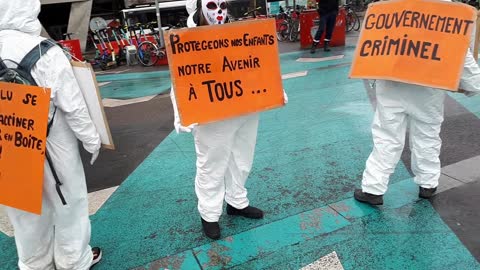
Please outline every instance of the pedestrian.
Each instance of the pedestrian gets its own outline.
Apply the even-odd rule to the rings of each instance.
[[[101,249],[89,247],[90,237],[90,225],[85,177],[79,153],[77,138],[92,156],[91,163],[97,158],[101,145],[99,135],[91,119],[81,92],[73,73],[70,63],[60,47],[54,46],[47,51],[32,68],[31,75],[38,86],[51,88],[51,95],[49,121],[51,125],[47,139],[46,148],[52,162],[53,170],[45,160],[42,205],[42,214],[38,215],[7,207],[7,213],[13,226],[19,261],[18,266],[20,270],[45,269],[74,269],[83,270],[88,269],[101,259]],[[41,50],[40,43],[45,39],[40,37],[41,27],[38,17],[41,5],[40,0],[24,0],[20,1],[0,0],[0,56],[6,66],[17,67],[12,61],[19,63],[29,51]],[[64,184],[59,187],[61,191],[57,193],[53,171],[58,175],[59,180]],[[60,193],[66,201],[66,206],[62,202]]]
[[[201,125],[193,124],[187,127],[181,126],[175,99],[175,94],[172,86],[171,95],[175,116],[174,126],[177,132],[193,132],[197,159],[196,164],[195,190],[198,200],[198,208],[201,218],[202,227],[206,236],[212,239],[219,239],[221,234],[218,222],[223,210],[223,200],[227,203],[226,209],[228,215],[239,216],[254,219],[261,219],[265,215],[262,210],[250,205],[245,184],[252,166],[256,142],[259,114],[255,113],[234,118]],[[189,17],[187,21],[187,27],[193,27],[228,23],[227,12],[227,4],[225,0],[188,0],[186,6]]]
[[[382,80],[376,80],[376,110],[372,126],[372,132],[374,147],[367,161],[362,180],[361,188],[354,191],[354,198],[359,201],[373,205],[383,205],[383,195],[387,190],[390,176],[394,171],[403,150],[407,126],[409,127],[409,143],[411,151],[411,168],[414,175],[414,181],[419,187],[419,197],[426,199],[431,198],[437,189],[441,172],[441,166],[439,157],[442,142],[440,136],[441,125],[444,119],[444,100],[447,91],[405,83]],[[471,42],[466,56],[459,88],[468,96],[480,92],[480,69],[472,54],[474,42]],[[475,31],[472,31],[473,39]]]
[[[310,53],[315,53],[316,48],[319,43],[322,36],[325,31],[324,47],[324,51],[330,51],[329,44],[331,40],[335,25],[339,9],[339,0],[319,0],[318,4],[319,24],[318,29],[314,37]]]

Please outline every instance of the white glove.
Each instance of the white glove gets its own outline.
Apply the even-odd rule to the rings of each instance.
[[[183,132],[184,133],[188,133],[192,132],[192,131],[198,124],[199,123],[195,123],[193,124],[192,124],[188,126],[186,126],[186,127],[179,124],[177,125],[175,125],[176,132],[179,133]]]
[[[288,102],[288,97],[285,91],[286,90],[283,90],[284,100],[284,104],[287,104]]]
[[[92,152],[92,157],[90,163],[92,166],[98,157],[100,150],[99,148],[98,150],[96,150],[93,154]]]

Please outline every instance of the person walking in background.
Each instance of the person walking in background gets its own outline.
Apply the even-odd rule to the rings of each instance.
[[[313,43],[311,49],[311,54],[315,53],[316,48],[319,43],[322,36],[325,31],[324,47],[324,51],[330,51],[329,46],[330,41],[332,37],[333,31],[335,26],[336,18],[338,14],[339,8],[339,0],[319,0],[318,7],[318,11],[320,18],[319,26],[314,38]]]

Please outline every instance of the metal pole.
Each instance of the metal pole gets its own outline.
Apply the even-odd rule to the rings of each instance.
[[[161,19],[160,15],[159,2],[158,0],[155,0],[156,12],[157,21],[158,25],[158,29],[161,43],[160,46],[160,47],[164,47],[164,41],[163,32],[161,24]]]

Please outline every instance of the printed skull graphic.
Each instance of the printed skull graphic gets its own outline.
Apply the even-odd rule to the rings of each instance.
[[[210,25],[219,24],[224,24],[227,14],[227,5],[225,0],[202,0],[202,11],[205,18]]]

